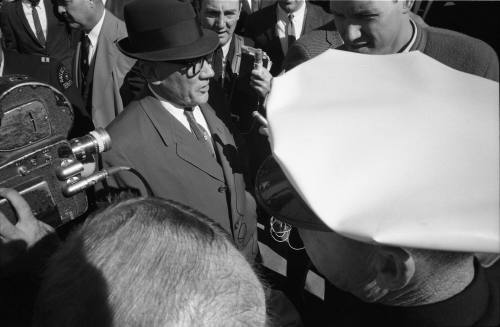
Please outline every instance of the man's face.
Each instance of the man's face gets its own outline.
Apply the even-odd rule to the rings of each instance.
[[[334,15],[335,23],[348,51],[370,54],[386,54],[397,53],[404,45],[409,40],[405,40],[406,35],[404,31],[405,24],[409,24],[408,10],[404,1],[373,1],[351,0],[341,1],[333,0],[331,3],[331,8]]]
[[[288,13],[292,13],[298,10],[304,4],[304,0],[278,0],[278,3],[281,8],[286,12]]]
[[[58,12],[62,15],[72,28],[80,28],[86,31],[90,31],[93,27],[97,20],[95,11],[92,6],[93,1],[89,0],[58,0]]]
[[[201,67],[199,71],[191,66],[185,66],[180,67],[179,65],[166,62],[155,62],[150,64],[150,72],[145,74],[149,75],[148,80],[159,95],[176,105],[182,107],[191,107],[208,102],[209,80],[215,75],[209,62],[205,59],[199,59],[197,67]]]
[[[299,229],[299,233],[305,246],[306,251],[314,265],[318,270],[330,283],[343,290],[351,293],[363,300],[366,300],[366,285],[373,281],[376,276],[375,270],[371,269],[375,254],[375,246],[355,241],[340,235],[334,232],[323,232]]]
[[[216,32],[219,38],[219,45],[225,45],[230,41],[234,32],[240,14],[241,4],[239,0],[203,0],[201,10],[201,19],[203,27],[210,29],[215,32]]]

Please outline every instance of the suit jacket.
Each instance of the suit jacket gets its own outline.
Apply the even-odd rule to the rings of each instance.
[[[259,99],[257,93],[249,86],[251,70],[253,69],[253,64],[246,60],[242,60],[242,46],[248,46],[253,47],[253,40],[234,34],[230,42],[229,50],[225,59],[226,60],[224,80],[223,85],[220,78],[215,77],[210,80],[209,103],[218,113],[223,110],[233,118],[233,121],[240,131],[245,132],[249,130],[252,119],[251,112],[257,109]]]
[[[95,127],[106,127],[124,108],[120,92],[123,92],[124,79],[135,63],[136,60],[126,56],[120,52],[115,43],[120,39],[127,36],[125,24],[114,16],[113,14],[106,10],[106,12],[101,30],[98,38],[96,51],[88,73],[85,87],[82,91],[87,110],[90,113]],[[82,89],[82,78],[80,65],[81,47],[81,37],[78,42],[74,60],[73,71],[73,75],[78,88]]]
[[[113,143],[112,150],[103,154],[103,162],[105,166],[125,166],[132,167],[139,171],[150,185],[155,196],[174,200],[197,210],[214,220],[231,234],[237,247],[251,260],[257,253],[255,201],[245,189],[239,155],[233,137],[226,126],[216,115],[212,108],[207,104],[200,106],[212,135],[215,149],[219,163],[207,150],[180,122],[164,109],[160,102],[150,94],[140,100],[132,102],[107,128]],[[138,178],[127,172],[116,175],[110,183],[119,187],[145,190]]]
[[[287,71],[308,60],[313,58],[329,49],[334,49],[340,47],[343,43],[341,36],[336,29],[333,21],[309,33],[295,42],[289,49],[283,63],[283,69]]]
[[[75,49],[76,44],[77,32],[71,29],[64,20],[57,12],[57,6],[50,0],[43,0],[45,5],[47,20],[47,25],[46,46],[43,47],[32,30],[24,13],[21,0],[17,0],[10,2],[4,1],[1,10],[0,25],[5,42],[6,49],[17,51],[19,53],[46,56],[54,58],[61,62],[69,69],[71,66],[71,62]]]
[[[284,56],[280,41],[276,33],[276,24],[277,20],[276,9],[277,4],[267,7],[250,15],[247,20],[247,24],[245,30],[245,35],[253,39],[256,48],[261,48],[269,55],[273,63],[270,73],[274,76],[278,75],[282,70],[282,64]],[[306,0],[306,12],[302,31],[302,35],[324,25],[333,20],[333,15],[326,12],[319,6],[311,4]]]

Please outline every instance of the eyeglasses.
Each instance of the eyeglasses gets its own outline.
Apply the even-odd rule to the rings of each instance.
[[[184,70],[186,74],[189,78],[193,77],[199,74],[203,68],[206,61],[209,65],[212,65],[213,57],[213,53],[208,54],[208,55],[188,60],[176,61],[170,62],[176,64],[177,64],[182,67],[179,67]]]

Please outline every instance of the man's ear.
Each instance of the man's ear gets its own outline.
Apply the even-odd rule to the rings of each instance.
[[[415,1],[416,0],[403,0],[403,11],[404,13],[408,13],[410,12],[413,5]]]
[[[156,72],[153,65],[149,63],[142,61],[138,61],[138,67],[142,76],[146,79],[146,81],[151,83],[158,80]]]
[[[382,288],[392,291],[400,289],[407,285],[413,277],[415,273],[415,263],[413,258],[409,252],[401,248],[395,247],[380,247],[376,256],[375,257],[376,280],[378,285]]]

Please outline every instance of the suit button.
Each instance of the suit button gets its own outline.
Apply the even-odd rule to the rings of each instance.
[[[218,188],[218,192],[223,193],[227,191],[227,187],[225,186],[221,186]]]

